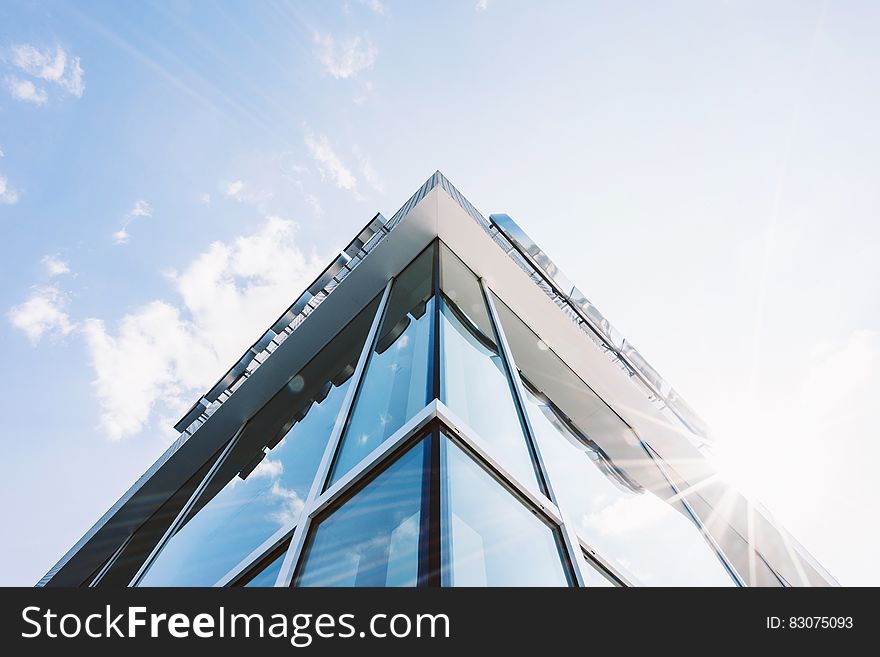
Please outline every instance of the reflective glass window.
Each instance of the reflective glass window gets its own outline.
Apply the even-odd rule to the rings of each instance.
[[[418,583],[419,538],[421,521],[423,465],[427,441],[423,440],[405,453],[328,516],[313,526],[294,585],[302,587],[318,586],[413,587]]]
[[[510,491],[452,441],[444,437],[441,444],[443,459],[441,483],[442,507],[441,524],[445,553],[442,580],[444,586],[568,586],[572,583],[557,531],[535,512],[531,510]]]
[[[296,522],[308,494],[349,386],[354,366],[378,304],[376,299],[273,397],[247,425],[179,529],[169,540],[140,581],[140,586],[211,586],[281,528]]]
[[[659,586],[728,586],[736,584],[714,550],[706,540],[685,507],[674,499],[675,492],[629,427],[506,306],[496,298],[496,307],[515,360],[524,378],[526,409],[557,500],[573,521],[577,532],[589,546],[636,584]]]
[[[243,585],[252,588],[261,587],[273,587],[276,581],[285,557],[286,551],[282,551],[276,556],[258,573],[252,578]]]
[[[428,398],[428,379],[433,307],[432,290],[433,246],[425,251],[407,267],[393,284],[386,311],[356,399],[352,415],[344,434],[328,485],[336,481],[426,405]]]
[[[472,272],[444,246],[441,251],[441,289],[444,293],[441,308],[441,400],[477,434],[491,452],[492,456],[525,485],[540,491],[539,480],[514,401],[512,388],[508,379],[479,283]]]

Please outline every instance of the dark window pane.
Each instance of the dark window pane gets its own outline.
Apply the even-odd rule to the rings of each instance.
[[[209,586],[214,584],[278,530],[295,522],[303,507],[352,378],[354,367],[378,304],[376,299],[350,323],[283,388],[250,421],[179,530],[166,544],[140,582],[140,586]]]
[[[478,281],[456,256],[444,247],[441,251],[441,288],[445,296],[441,306],[441,400],[485,442],[493,457],[507,469],[522,483],[540,491],[539,482],[530,451],[524,435],[510,386]]]
[[[352,497],[313,528],[294,586],[321,586],[411,587],[417,585],[424,449],[427,441],[423,440],[400,457]]]
[[[285,557],[286,551],[283,551],[277,556],[255,576],[244,585],[246,587],[273,587],[276,581]]]
[[[335,482],[425,406],[428,400],[428,379],[433,307],[432,290],[433,248],[429,248],[407,267],[394,284],[373,353],[367,366],[351,417],[343,438],[328,486]]]
[[[442,441],[444,467],[441,481],[443,506],[442,529],[446,551],[442,578],[444,586],[569,586],[570,580],[557,532],[524,504],[453,442],[444,437]]]

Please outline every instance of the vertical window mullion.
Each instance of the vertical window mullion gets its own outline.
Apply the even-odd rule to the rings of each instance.
[[[441,509],[441,467],[439,426],[435,423],[427,446],[422,520],[424,543],[423,561],[424,575],[421,585],[431,587],[441,587],[442,542],[440,521]],[[433,243],[433,268],[432,277],[433,305],[430,378],[429,383],[430,391],[429,400],[440,399],[441,389],[440,280],[441,282],[439,240]]]
[[[568,560],[578,586],[583,587],[587,585],[588,579],[586,572],[589,567],[585,560],[579,542],[565,511],[556,496],[536,440],[525,403],[523,388],[515,362],[491,297],[491,292],[484,279],[480,278],[480,285],[493,327],[497,337],[499,350],[513,390],[515,403],[524,429],[524,433],[542,482],[550,499],[556,506],[562,519],[560,530]]]
[[[368,360],[373,350],[388,303],[394,278],[387,282],[359,357],[351,383],[338,415],[311,487],[301,515],[288,548],[275,585],[277,587],[287,587],[291,585],[296,566],[301,557],[312,519],[311,514],[328,478],[341,441],[341,437],[353,408],[357,392],[360,388]]]

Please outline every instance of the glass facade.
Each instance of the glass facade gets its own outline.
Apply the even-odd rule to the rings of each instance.
[[[242,586],[506,586],[735,585],[735,579],[649,451],[627,424],[567,365],[445,245],[437,241],[418,255],[392,282],[387,294],[377,297],[321,349],[243,428],[179,517],[136,583],[142,586],[213,585],[220,581]],[[400,428],[434,402],[437,410],[407,436]]]
[[[500,300],[495,299],[495,305],[515,360],[522,368],[524,400],[532,428],[559,504],[573,520],[576,532],[590,547],[619,568],[634,583],[658,586],[732,586],[734,581],[716,553],[706,540],[687,509],[675,498],[675,494],[652,458],[633,434],[629,440],[618,441],[620,433],[632,433],[619,417]],[[586,433],[551,400],[555,392],[564,400],[577,400],[570,413],[587,411],[590,428],[600,433]],[[649,489],[637,483],[631,473],[638,473],[640,480],[652,482]],[[621,463],[617,463],[609,454],[612,449],[621,454]],[[543,389],[540,393],[529,376],[541,381]],[[603,441],[608,444],[608,451],[602,448]],[[612,441],[603,440],[609,433]]]

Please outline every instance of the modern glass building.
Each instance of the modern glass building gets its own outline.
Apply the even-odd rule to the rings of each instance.
[[[333,262],[176,425],[181,437],[39,582],[49,586],[743,586],[835,585],[834,581],[781,526],[722,481],[706,456],[711,446],[702,422],[668,384],[507,215],[482,216],[438,171],[388,220],[377,214]]]

